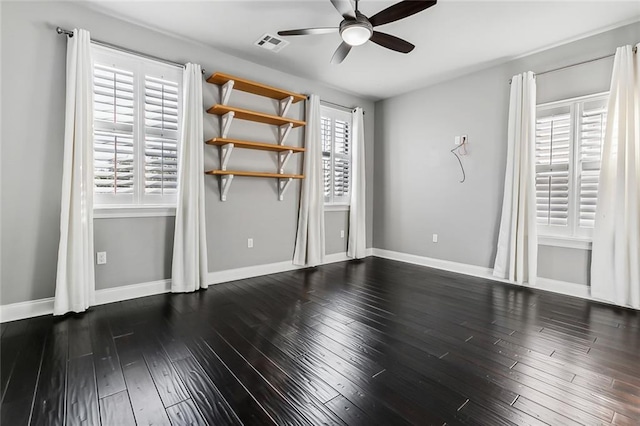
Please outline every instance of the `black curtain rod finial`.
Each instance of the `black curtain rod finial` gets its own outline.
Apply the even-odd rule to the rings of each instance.
[[[71,31],[65,30],[60,27],[57,27],[56,30],[57,33],[60,34],[64,34],[68,36],[69,37],[73,37],[74,33]]]

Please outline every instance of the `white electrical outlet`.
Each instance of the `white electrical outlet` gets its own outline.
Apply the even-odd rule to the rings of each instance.
[[[461,137],[459,136],[455,136],[454,140],[454,144],[457,146],[460,145],[461,141]]]
[[[340,233],[340,238],[344,238],[345,235],[344,230],[341,230]]]
[[[249,248],[253,248],[253,243],[254,245],[253,238],[249,238],[247,241],[247,247]]]
[[[101,265],[107,263],[107,256],[106,252],[97,252],[97,258],[96,260],[97,264]]]
[[[433,234],[432,239],[433,243],[437,243],[438,241],[438,234]]]

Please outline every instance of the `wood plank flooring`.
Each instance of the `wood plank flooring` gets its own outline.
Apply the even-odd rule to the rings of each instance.
[[[640,316],[639,312],[378,258],[360,260],[220,284],[192,294],[166,294],[95,307],[84,314],[61,318],[41,317],[2,325],[0,369],[1,425],[333,425],[449,425],[460,424],[483,425],[640,425]]]

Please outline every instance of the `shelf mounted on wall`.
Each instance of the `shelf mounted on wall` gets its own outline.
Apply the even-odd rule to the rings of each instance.
[[[232,151],[235,148],[250,149],[276,152],[278,155],[278,173],[284,173],[284,167],[291,156],[295,153],[301,153],[305,152],[305,148],[290,146],[272,144],[268,143],[248,141],[236,139],[222,138],[217,137],[206,141],[206,144],[219,146],[221,150],[221,166],[221,170],[225,171]]]
[[[284,170],[287,163],[293,154],[305,152],[304,148],[285,145],[286,140],[293,128],[305,126],[306,122],[285,117],[292,104],[308,98],[304,95],[269,86],[249,80],[222,73],[214,73],[206,81],[220,86],[220,103],[213,106],[207,110],[208,113],[220,116],[220,136],[209,140],[205,144],[218,146],[220,150],[220,169],[205,172],[210,175],[220,176],[220,199],[225,202],[234,176],[272,178],[277,178],[278,199],[282,202],[285,193],[294,179],[303,179],[304,175],[292,174],[286,174]],[[232,152],[237,148],[277,152],[278,160],[278,166],[277,173],[249,171],[228,171],[227,167]],[[271,125],[278,127],[278,144],[250,141],[228,138],[229,132],[234,119],[244,120]],[[228,105],[231,94],[234,89],[278,100],[278,115],[249,110]]]
[[[222,95],[221,99],[225,99],[225,93],[229,93],[226,97],[227,102],[233,88],[234,89],[282,101],[290,97],[293,104],[307,99],[305,95],[269,86],[250,80],[224,73],[216,72],[207,79],[208,83],[219,85],[222,91]],[[281,116],[287,112],[281,110]],[[226,104],[225,101],[220,103]]]
[[[302,121],[280,116],[245,109],[221,104],[217,104],[206,110],[210,114],[222,116],[221,123],[221,134],[223,138],[227,137],[232,123],[234,119],[238,119],[248,121],[278,126],[279,128],[279,144],[283,145],[291,129],[305,125],[306,123]]]
[[[221,201],[226,201],[228,191],[234,176],[249,177],[273,178],[278,179],[278,197],[281,202],[284,198],[284,194],[289,186],[293,179],[303,179],[305,175],[279,173],[261,172],[226,170],[213,170],[205,172],[206,174],[220,176],[221,182]]]

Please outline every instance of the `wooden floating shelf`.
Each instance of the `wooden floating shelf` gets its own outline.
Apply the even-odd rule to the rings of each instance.
[[[207,110],[208,113],[216,115],[224,115],[230,112],[234,112],[234,118],[250,121],[279,126],[290,124],[295,128],[296,127],[304,126],[306,123],[302,121],[288,118],[239,108],[226,105],[216,104]]]
[[[285,99],[291,96],[293,98],[292,102],[296,103],[307,99],[307,96],[297,93],[284,90],[227,74],[216,72],[209,77],[206,81],[213,84],[222,85],[232,80],[234,81],[234,89],[274,99],[281,100]]]
[[[220,86],[221,93],[220,103],[208,108],[207,113],[220,116],[220,137],[213,138],[205,142],[206,144],[220,146],[220,169],[205,171],[206,174],[218,176],[220,183],[220,195],[221,201],[226,201],[231,184],[235,176],[266,178],[273,178],[277,179],[278,198],[281,202],[287,189],[295,179],[304,179],[304,175],[284,173],[285,166],[293,154],[305,152],[305,148],[284,145],[285,141],[292,128],[305,126],[307,122],[285,117],[291,105],[308,98],[304,95],[273,87],[249,80],[222,73],[217,72],[208,77],[207,82]],[[226,170],[231,154],[236,148],[269,151],[277,153],[278,164],[277,173],[266,172]],[[278,126],[278,143],[276,144],[228,138],[228,132],[235,118],[243,120]],[[227,105],[233,89],[278,100],[278,115],[274,115],[231,106]]]
[[[223,176],[230,175],[236,176],[257,177],[270,178],[293,179],[303,179],[305,175],[289,174],[284,174],[265,172],[244,171],[224,170],[212,170],[204,173],[211,175]]]
[[[268,151],[281,152],[292,151],[296,153],[305,151],[305,148],[267,143],[249,141],[216,137],[205,142],[207,144],[221,146],[229,144],[233,144],[235,148],[239,148]]]

